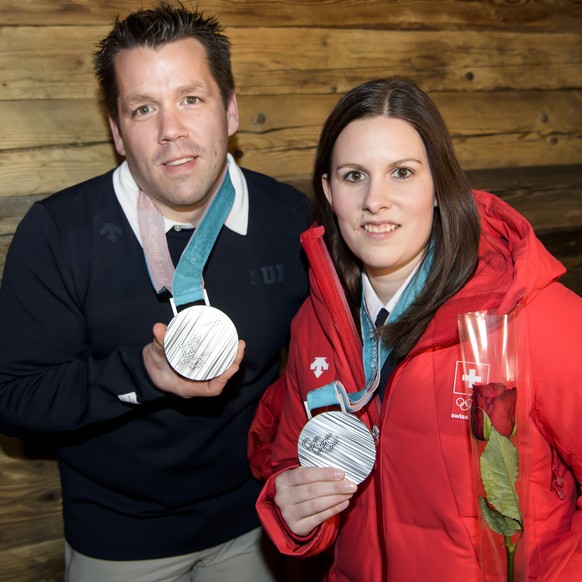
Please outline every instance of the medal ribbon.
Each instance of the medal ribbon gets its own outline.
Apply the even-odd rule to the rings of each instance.
[[[360,311],[362,323],[363,340],[362,355],[366,380],[366,388],[355,393],[348,393],[342,383],[337,380],[320,388],[310,391],[307,395],[307,405],[310,411],[325,406],[339,405],[345,411],[356,412],[365,406],[373,396],[378,387],[381,369],[391,350],[385,346],[379,337],[377,331],[370,318],[362,295],[362,302]]]
[[[308,392],[305,404],[308,412],[321,407],[341,405],[342,410],[356,412],[363,408],[372,398],[378,387],[382,367],[392,350],[386,346],[379,337],[376,329],[366,308],[363,293],[360,311],[363,339],[362,356],[366,380],[365,388],[355,393],[348,393],[342,383],[337,380],[322,387]],[[430,247],[418,271],[406,288],[389,316],[389,320],[394,321],[400,317],[419,294],[426,282],[432,261],[432,247]]]
[[[213,246],[234,202],[235,192],[227,169],[224,179],[212,199],[181,257],[175,270],[168,249],[163,218],[150,197],[140,190],[138,197],[138,217],[146,263],[154,288],[158,294],[166,290],[172,293],[176,307],[206,299],[205,296],[202,273]]]

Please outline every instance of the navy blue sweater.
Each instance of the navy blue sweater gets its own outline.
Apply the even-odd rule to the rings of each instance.
[[[145,559],[176,555],[211,547],[244,533],[259,525],[253,506],[260,487],[251,477],[246,458],[247,433],[259,396],[278,374],[281,348],[287,344],[290,321],[307,294],[307,277],[298,234],[307,227],[306,201],[304,195],[265,176],[245,171],[250,196],[249,229],[244,238],[223,226],[203,274],[211,304],[227,313],[248,345],[240,371],[229,382],[221,397],[184,400],[160,391],[152,384],[144,368],[141,349],[152,340],[152,324],[171,321],[172,313],[167,298],[157,296],[150,281],[141,248],[113,192],[111,172],[56,194],[33,206],[19,226],[7,257],[0,297],[0,425],[3,431],[55,434],[62,482],[66,540],[79,552],[102,559]],[[187,234],[169,232],[171,249],[185,246]],[[124,404],[117,395],[136,391],[140,405]]]

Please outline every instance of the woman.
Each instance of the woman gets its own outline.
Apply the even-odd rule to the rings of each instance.
[[[339,101],[324,125],[317,152],[313,180],[313,211],[319,227],[304,234],[303,241],[311,263],[312,294],[294,320],[286,380],[288,387],[267,473],[273,470],[256,505],[264,526],[282,552],[303,557],[334,551],[329,579],[355,582],[408,581],[464,582],[483,579],[470,432],[466,414],[456,414],[456,364],[461,358],[457,327],[457,314],[492,309],[518,313],[516,321],[528,334],[529,351],[520,355],[530,366],[532,408],[518,419],[518,426],[527,427],[530,466],[527,476],[530,496],[521,502],[527,536],[527,569],[531,580],[578,580],[582,574],[582,516],[576,510],[577,483],[582,480],[582,442],[578,426],[582,413],[582,373],[574,363],[581,353],[582,299],[556,281],[565,270],[539,243],[526,219],[493,195],[471,190],[455,156],[443,119],[427,95],[406,78],[371,81],[353,89]],[[298,438],[310,414],[318,414],[309,399],[317,388],[338,382],[362,405],[355,413],[375,435],[376,461],[370,476],[358,485],[346,479],[345,469],[298,466]],[[370,324],[382,307],[390,313],[380,332],[382,339],[381,380],[374,389]],[[278,395],[267,392],[255,420],[254,439],[263,429]],[[322,232],[334,267],[316,245]],[[362,386],[373,386],[368,400],[360,400]]]

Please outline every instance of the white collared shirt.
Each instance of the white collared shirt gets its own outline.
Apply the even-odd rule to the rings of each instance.
[[[227,153],[227,162],[229,175],[235,191],[235,196],[233,205],[225,221],[225,226],[234,232],[243,236],[247,235],[249,206],[248,189],[246,180],[240,168],[236,163],[231,155]],[[113,173],[113,184],[115,193],[136,237],[141,245],[141,236],[138,222],[137,205],[139,188],[130,172],[128,164],[125,160]],[[192,224],[178,222],[164,217],[165,233],[175,227],[193,229]]]
[[[402,294],[419,268],[421,263],[419,263],[413,270],[389,301],[384,305],[379,298],[373,288],[367,274],[363,272],[363,290],[365,303],[372,322],[375,322],[379,312],[383,307],[391,314]],[[388,315],[388,320],[390,316]]]

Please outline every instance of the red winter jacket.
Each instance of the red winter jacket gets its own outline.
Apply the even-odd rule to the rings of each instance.
[[[394,370],[381,405],[376,397],[361,417],[369,427],[377,423],[380,430],[376,464],[371,476],[360,485],[347,510],[323,524],[303,539],[292,534],[282,519],[274,502],[274,475],[297,464],[297,438],[307,419],[303,403],[308,392],[339,378],[350,392],[361,389],[361,354],[354,359],[353,348],[360,341],[342,313],[341,299],[329,285],[321,286],[322,275],[333,276],[318,254],[308,249],[322,232],[313,229],[305,234],[304,242],[311,262],[312,293],[294,320],[285,389],[284,381],[267,391],[259,408],[251,436],[250,459],[256,473],[270,476],[256,505],[262,522],[282,553],[300,556],[314,555],[331,548],[335,556],[329,580],[355,582],[475,582],[482,579],[479,554],[480,538],[470,433],[466,415],[455,409],[459,384],[457,362],[461,359],[457,328],[457,313],[496,308],[507,311],[521,304],[516,323],[529,334],[529,346],[520,361],[529,363],[530,393],[518,395],[518,448],[529,460],[529,468],[520,467],[528,477],[529,496],[521,501],[525,534],[520,544],[527,550],[529,579],[546,582],[582,580],[582,503],[576,509],[576,482],[582,482],[582,366],[582,299],[555,281],[565,270],[543,247],[524,218],[501,200],[484,192],[475,192],[482,223],[479,267],[471,282],[440,308],[413,350]],[[333,318],[328,309],[330,293],[336,295]],[[278,423],[280,428],[272,445],[268,439]],[[327,369],[310,366],[315,360],[327,363]]]

